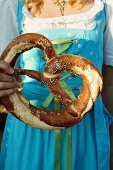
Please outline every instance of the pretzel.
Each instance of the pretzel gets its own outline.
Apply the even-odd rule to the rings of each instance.
[[[20,93],[22,92],[17,92],[6,97],[3,97],[0,99],[5,108],[13,115],[22,121],[33,127],[43,129],[50,129],[48,130],[66,128],[74,125],[83,119],[86,114],[92,107],[97,97],[102,90],[103,83],[101,74],[95,66],[90,62],[84,58],[75,55],[67,54],[58,57],[52,44],[45,36],[39,34],[31,33],[27,34],[21,35],[17,37],[11,42],[9,44],[2,54],[1,59],[7,61],[5,62],[9,63],[13,68],[16,60],[20,54],[30,49],[38,47],[44,52],[44,60],[46,61],[46,65],[43,72],[39,73],[38,71],[21,69],[15,69],[14,74],[18,77],[23,74],[35,79],[47,85],[56,98],[64,105],[64,110],[57,111],[45,110],[41,108],[36,108],[35,106],[31,105],[29,101]],[[83,81],[83,86],[80,94],[77,99],[73,101],[70,97],[65,91],[62,87],[59,81],[62,74],[65,70],[70,72],[76,75],[81,77]],[[17,78],[18,82],[20,80]]]

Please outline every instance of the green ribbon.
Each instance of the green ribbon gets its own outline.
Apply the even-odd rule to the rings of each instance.
[[[55,96],[51,93],[50,94],[45,100],[42,104],[41,107],[45,109],[50,105],[53,100],[54,103],[54,110],[58,110],[60,107],[60,103]],[[68,78],[70,76],[68,75],[67,75],[61,79],[60,82],[60,83],[62,87],[70,97],[72,100],[75,100],[76,98],[71,88],[64,80]]]
[[[53,45],[55,45],[56,52],[58,55],[61,54],[65,54],[65,51],[69,48],[72,43],[72,38],[70,39],[57,39],[52,41]],[[56,153],[55,157],[56,161],[55,169],[58,170],[60,170],[60,160],[61,152],[60,154],[61,146],[61,130],[56,130],[56,150],[55,154]],[[72,163],[71,152],[71,132],[70,128],[68,129],[67,130],[67,153],[66,162],[67,170],[70,170],[72,168],[71,161]],[[73,100],[77,99],[76,98],[71,88],[65,81],[67,79],[71,76],[71,73],[66,73],[68,74],[59,80],[61,81],[59,81],[62,87],[70,97]],[[60,103],[56,97],[51,93],[42,104],[43,109],[44,108],[47,108],[53,100],[54,104],[54,110],[60,110]],[[60,47],[59,45],[60,43]]]
[[[54,96],[51,92],[50,94],[45,100],[42,104],[41,107],[45,109],[46,108],[48,107],[53,100],[54,98]]]
[[[65,44],[61,46],[57,48],[56,47],[56,52],[58,55],[62,53],[68,48],[69,48],[71,44]]]
[[[53,45],[62,44],[71,44],[72,42],[72,38],[67,38],[69,39],[56,39],[51,41]]]
[[[71,75],[71,73],[67,73],[67,75],[60,79],[60,81],[68,79]]]
[[[55,47],[56,51],[56,52],[58,55],[63,53],[63,52],[69,48],[72,43],[72,38],[68,38],[70,39],[60,39],[52,40],[52,44],[54,45],[58,45],[58,47]],[[60,47],[59,45],[60,43]]]
[[[60,165],[60,157],[61,153],[60,155],[61,147],[61,130],[56,130],[56,134],[55,132],[56,136],[56,141],[55,154],[55,170],[61,170]]]
[[[56,51],[58,55],[61,54],[62,54],[66,51],[65,50],[69,48],[69,47],[72,43],[72,38],[67,38],[69,39],[56,39],[51,41],[52,43],[55,47]],[[73,94],[72,90],[64,80],[65,80],[72,75],[70,74],[72,73],[67,73],[67,75],[60,79],[60,83],[63,88],[66,92],[71,98],[73,100],[75,100],[76,99],[74,94]],[[57,109],[59,109],[60,105],[59,101],[58,101],[52,93],[50,93],[50,94],[42,104],[41,107],[43,108],[47,108],[50,104],[53,100],[54,102],[54,107],[55,111]],[[56,46],[57,44],[58,46],[58,47]]]
[[[67,170],[71,170],[72,168],[72,147],[71,140],[72,142],[71,137],[71,128],[68,128],[67,131],[67,158],[66,162],[67,166],[66,164],[67,168]]]
[[[56,170],[60,170],[60,153],[61,145],[60,147],[61,143],[60,144],[61,140],[61,130],[56,130],[56,141],[55,154],[55,168]],[[54,97],[53,101],[54,99],[54,110],[60,110],[60,103],[56,97]]]
[[[61,84],[61,85],[66,92],[70,97],[72,100],[75,100],[76,98],[71,88],[70,89],[70,85],[69,87],[68,84],[63,81],[59,83]]]
[[[56,97],[54,97],[54,110],[60,110],[60,103]]]

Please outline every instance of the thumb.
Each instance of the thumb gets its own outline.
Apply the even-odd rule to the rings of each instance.
[[[13,69],[9,64],[2,60],[0,60],[0,69],[1,69],[7,73],[12,74],[14,73],[14,70]]]

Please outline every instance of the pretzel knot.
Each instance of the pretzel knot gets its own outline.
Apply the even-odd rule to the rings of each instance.
[[[7,61],[13,68],[15,63],[15,62],[19,55],[24,52],[29,50],[29,49],[37,47],[41,49],[45,54],[44,58],[46,62],[46,65],[43,73],[38,72],[33,70],[15,69],[15,75],[20,75],[24,74],[30,77],[34,78],[43,83],[47,85],[56,98],[64,105],[64,110],[56,111],[46,110],[39,108],[34,107],[36,106],[31,105],[29,101],[24,97],[22,96],[21,92],[17,92],[13,94],[6,97],[1,98],[2,103],[9,112],[22,121],[28,124],[33,127],[37,128],[46,129],[60,129],[69,127],[74,125],[80,121],[88,111],[92,108],[93,104],[98,96],[102,89],[103,83],[101,74],[98,70],[92,63],[85,59],[79,56],[67,54],[59,57],[56,53],[52,44],[47,38],[42,35],[33,33],[29,33],[17,37],[10,43],[1,55],[1,59]],[[61,75],[65,70],[70,72],[76,75],[81,77],[83,81],[82,89],[77,99],[73,101],[70,97],[65,91],[62,87],[59,82]]]

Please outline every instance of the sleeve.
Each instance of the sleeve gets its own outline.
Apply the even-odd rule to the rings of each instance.
[[[18,25],[17,18],[17,12],[18,4],[18,0],[0,0],[0,55],[2,52],[11,40],[15,38],[15,37],[19,35]]]
[[[107,23],[106,24],[106,28],[104,34],[104,64],[106,65],[113,66],[113,4],[112,0],[106,0],[107,5],[106,14],[106,19]]]

